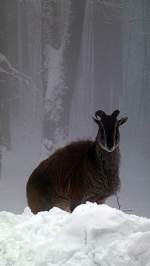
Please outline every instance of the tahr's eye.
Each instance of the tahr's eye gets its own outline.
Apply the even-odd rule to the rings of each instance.
[[[101,138],[104,139],[104,130],[105,129],[101,128]]]
[[[116,131],[116,140],[120,139],[119,138],[119,133],[117,129]]]

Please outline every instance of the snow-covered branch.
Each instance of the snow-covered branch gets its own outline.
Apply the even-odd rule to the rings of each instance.
[[[29,86],[29,84],[33,84],[32,85],[36,91],[37,89],[37,88],[32,78],[29,76],[23,73],[13,66],[6,56],[0,52],[0,72],[3,73],[7,74],[7,75],[11,76],[16,79],[24,82]]]

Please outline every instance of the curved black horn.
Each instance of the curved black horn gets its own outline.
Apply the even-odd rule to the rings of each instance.
[[[121,112],[119,110],[115,110],[112,114],[112,116],[116,118],[119,114]]]
[[[96,111],[95,114],[96,118],[98,116],[101,118],[106,115],[104,111],[100,110]]]

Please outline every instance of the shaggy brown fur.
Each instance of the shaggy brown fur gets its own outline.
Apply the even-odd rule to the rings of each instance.
[[[119,152],[119,148],[117,148],[112,152],[108,152],[104,150],[98,145],[97,141],[92,141],[89,140],[85,141],[80,141],[74,142],[56,151],[52,156],[40,163],[40,165],[34,170],[27,183],[27,196],[28,204],[34,214],[40,211],[45,211],[55,206],[59,207],[65,210],[72,211],[78,205],[85,202],[87,200],[100,203],[103,203],[105,199],[116,192],[119,188],[120,182],[118,174],[119,168],[119,160],[120,156]]]

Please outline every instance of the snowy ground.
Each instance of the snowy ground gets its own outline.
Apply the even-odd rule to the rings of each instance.
[[[42,212],[34,216],[27,207],[22,215],[17,215],[7,212],[0,212],[0,266],[54,266],[58,265],[69,266],[109,266],[150,266],[150,219],[127,214],[106,205],[99,205],[91,203],[87,203],[76,208],[72,214],[63,211],[57,208],[53,208],[50,212]]]

